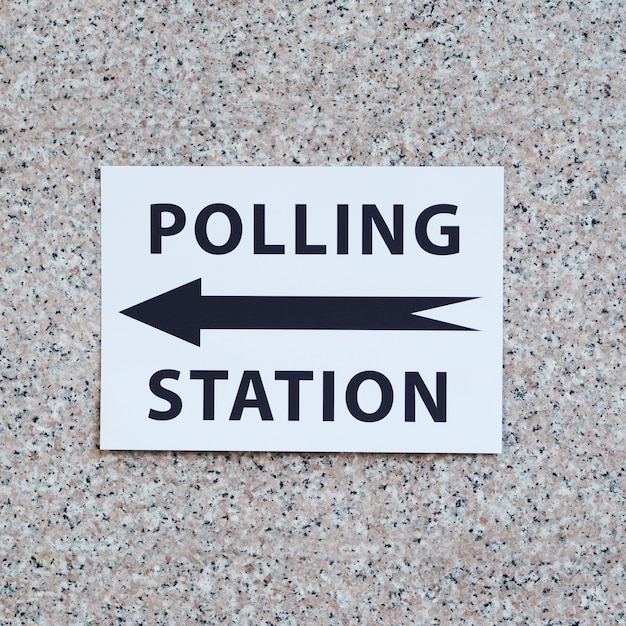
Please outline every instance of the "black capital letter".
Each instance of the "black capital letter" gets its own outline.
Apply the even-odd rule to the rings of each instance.
[[[348,254],[349,236],[348,234],[349,218],[348,210],[350,205],[345,204],[337,204],[337,255],[343,255]]]
[[[161,381],[166,378],[178,380],[180,372],[176,370],[160,370],[151,376],[149,384],[150,391],[158,397],[169,402],[170,408],[165,411],[161,411],[150,409],[148,417],[154,420],[164,421],[173,419],[179,415],[182,409],[182,400],[176,393],[161,386]]]
[[[214,404],[215,380],[224,380],[228,379],[228,371],[197,370],[190,370],[190,378],[194,380],[203,380],[204,382],[203,420],[214,420]]]
[[[186,221],[186,217],[183,209],[177,205],[171,204],[151,204],[150,221],[150,236],[151,246],[150,248],[151,254],[160,254],[162,251],[162,236],[170,236],[180,233],[184,228]],[[163,227],[161,218],[162,214],[167,212],[174,216],[174,221],[172,225],[167,227]]]
[[[323,421],[334,421],[334,405],[335,371],[323,371]]]
[[[391,254],[398,255],[403,253],[403,205],[399,204],[393,204],[393,236],[375,204],[364,204],[362,207],[362,214],[363,220],[362,229],[362,254],[372,254],[372,224],[375,223],[378,231]]]
[[[422,212],[417,219],[415,227],[415,231],[417,242],[424,251],[436,255],[449,255],[458,253],[460,247],[459,226],[442,226],[440,230],[441,234],[448,236],[448,245],[444,246],[440,246],[433,243],[428,236],[427,229],[429,220],[434,216],[442,213],[455,215],[457,210],[457,206],[446,204],[438,204],[429,207]]]
[[[288,380],[288,421],[299,421],[299,382],[302,380],[313,380],[313,371],[275,371],[275,380]]]
[[[254,204],[254,254],[285,254],[285,246],[281,244],[265,244],[265,204]]]
[[[234,250],[241,240],[243,228],[241,218],[234,208],[226,204],[215,203],[207,206],[198,214],[195,225],[195,235],[198,243],[202,249],[211,254],[219,255],[228,253]],[[230,225],[230,234],[228,240],[222,245],[214,245],[208,238],[206,230],[208,219],[215,213],[221,213],[225,215],[229,221]]]
[[[272,414],[259,371],[244,371],[229,420],[235,421],[241,419],[244,408],[248,407],[253,408],[258,408],[262,421],[269,421],[273,420]],[[247,392],[251,384],[255,397],[247,400]]]
[[[326,245],[320,244],[307,244],[307,204],[296,204],[296,245],[295,250],[296,254],[326,254]]]
[[[391,383],[382,373],[375,371],[366,371],[358,373],[352,378],[348,384],[346,391],[346,404],[351,414],[360,421],[367,422],[375,422],[381,420],[390,412],[393,402],[393,389]],[[372,413],[368,413],[362,410],[358,403],[358,391],[361,384],[368,379],[373,380],[379,385],[381,392],[381,402],[379,408]]]
[[[416,409],[415,396],[415,389],[416,389],[430,414],[434,422],[447,422],[447,372],[437,372],[436,377],[436,390],[437,402],[435,403],[422,378],[418,372],[405,372],[405,422],[414,422]]]

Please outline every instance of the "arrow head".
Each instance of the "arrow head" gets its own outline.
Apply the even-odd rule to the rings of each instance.
[[[201,278],[191,282],[124,310],[120,313],[195,345],[200,347],[200,330],[202,326],[201,316],[199,315],[201,299]]]

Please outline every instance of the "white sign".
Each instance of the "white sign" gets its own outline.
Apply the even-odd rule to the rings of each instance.
[[[105,167],[102,171],[102,352],[101,449],[130,450],[296,451],[497,453],[501,451],[503,168],[331,167]]]

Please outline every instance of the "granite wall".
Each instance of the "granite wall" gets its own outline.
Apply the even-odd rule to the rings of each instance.
[[[300,1],[131,2],[16,0],[0,4],[0,191],[2,199],[0,307],[0,623],[5,624],[625,624],[625,360],[626,212],[624,65],[626,32],[623,1]],[[99,451],[100,263],[99,167],[105,165],[502,165],[505,169],[504,452],[496,456],[333,454],[112,453]]]

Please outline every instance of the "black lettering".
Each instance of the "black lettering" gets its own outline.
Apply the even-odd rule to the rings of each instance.
[[[334,421],[334,389],[335,375],[334,371],[324,371],[323,374],[323,421]]]
[[[254,254],[285,254],[285,246],[281,244],[265,244],[265,204],[254,204]]]
[[[348,205],[344,204],[337,204],[337,254],[343,255],[348,254]]]
[[[151,204],[150,219],[150,250],[151,254],[160,254],[162,251],[162,237],[174,235],[180,233],[184,228],[186,221],[186,217],[183,209],[179,206],[172,204]],[[165,227],[162,224],[162,217],[163,213],[171,213],[174,217],[174,221],[171,226]]]
[[[195,224],[195,233],[196,239],[201,248],[206,252],[217,255],[226,254],[234,250],[240,242],[242,235],[243,227],[241,218],[234,208],[226,204],[215,203],[207,206],[198,214]],[[221,213],[226,216],[230,224],[230,233],[226,242],[221,245],[215,245],[209,239],[206,231],[209,218],[216,213]]]
[[[360,421],[365,422],[375,422],[381,420],[390,412],[393,402],[393,389],[391,383],[382,373],[375,371],[365,371],[357,374],[351,379],[347,386],[346,393],[346,402],[348,409],[353,416]],[[368,413],[362,410],[358,402],[358,391],[361,384],[367,380],[372,380],[377,383],[381,391],[381,399],[380,406],[373,413]]]
[[[203,380],[203,420],[214,420],[214,406],[215,384],[215,380],[224,380],[228,379],[228,371],[200,370],[190,370],[190,378],[193,380]]]
[[[436,215],[443,214],[450,214],[455,215],[457,210],[457,206],[448,204],[438,204],[429,207],[422,212],[417,219],[415,227],[415,234],[418,243],[423,250],[434,255],[449,255],[458,253],[460,248],[459,226],[442,226],[440,230],[441,234],[448,237],[448,244],[443,246],[438,245],[432,242],[428,236],[427,229],[429,220]]]
[[[313,380],[313,371],[275,371],[275,380],[288,380],[288,421],[299,421],[299,383],[303,380]]]
[[[296,204],[296,243],[295,250],[296,254],[326,254],[326,245],[320,244],[307,244],[307,204]]]
[[[164,421],[173,419],[179,415],[182,409],[182,401],[180,397],[172,391],[161,386],[162,380],[168,378],[178,380],[180,372],[176,370],[161,370],[154,373],[151,377],[149,383],[149,387],[153,394],[169,403],[171,407],[167,410],[161,411],[150,409],[148,417],[153,420]]]
[[[418,372],[405,372],[405,422],[414,422],[416,413],[415,390],[416,389],[430,414],[434,422],[447,422],[447,372],[437,372],[436,377],[436,393],[437,399],[436,404],[426,386],[421,376]]]
[[[393,236],[375,204],[363,204],[362,208],[363,218],[362,245],[362,250],[363,254],[372,254],[373,247],[372,242],[373,230],[372,226],[375,222],[378,231],[390,252],[395,255],[403,254],[403,205],[399,204],[393,204]]]
[[[229,419],[234,421],[241,419],[244,408],[258,408],[262,421],[271,421],[273,418],[267,397],[259,371],[244,371],[240,383],[231,414]],[[255,398],[247,399],[247,394],[250,386],[252,386]]]

